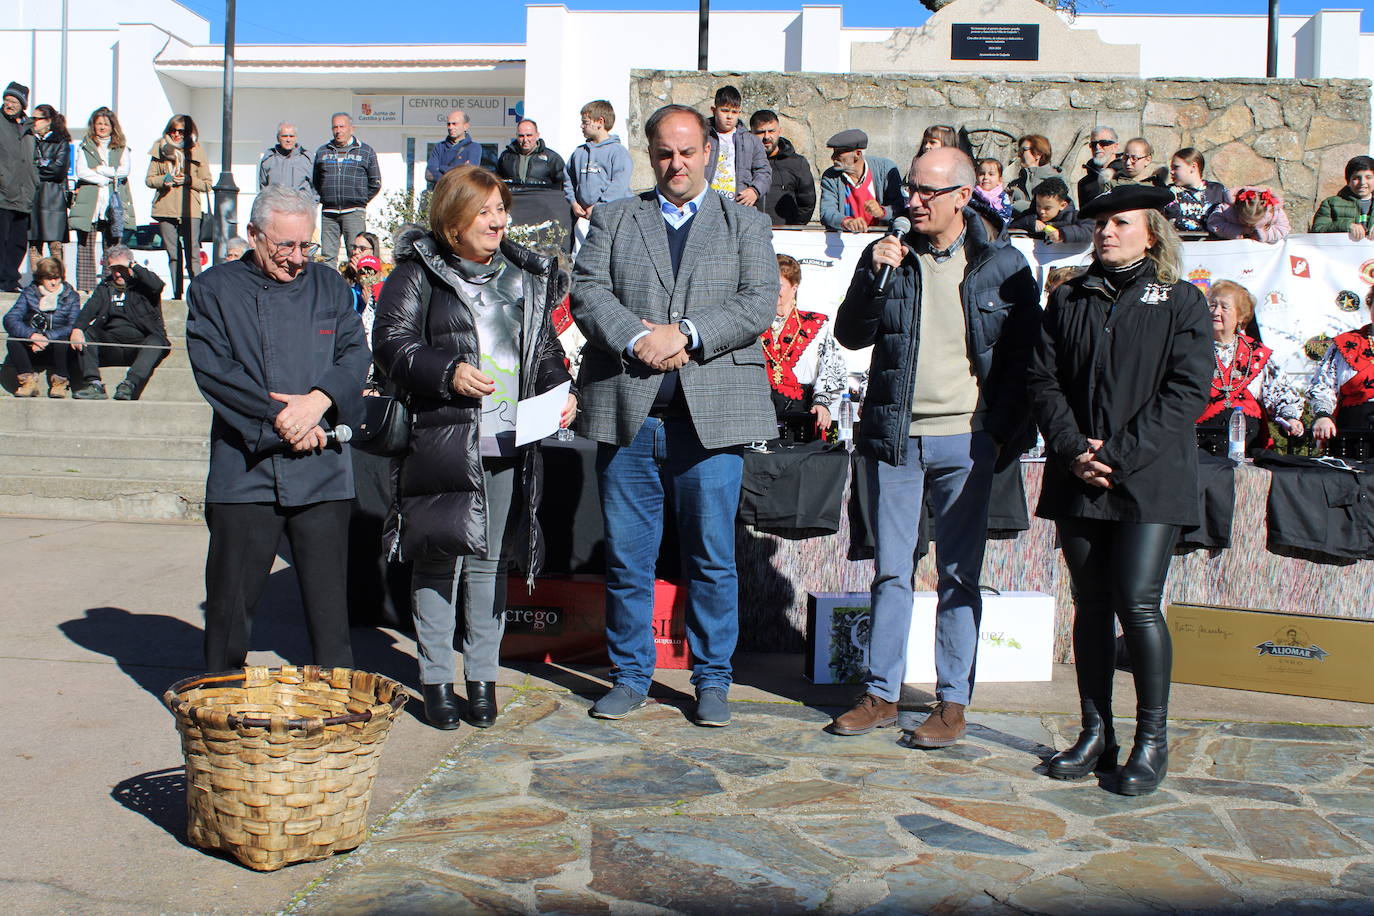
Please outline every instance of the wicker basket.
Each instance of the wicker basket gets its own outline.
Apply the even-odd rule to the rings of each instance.
[[[380,754],[390,728],[407,698],[401,683],[379,675],[350,669],[290,666],[279,668],[255,667],[179,680],[163,695],[164,702],[175,715],[185,755],[189,841],[200,848],[223,850],[254,870],[271,871],[293,863],[318,859],[358,846],[366,836],[368,804]]]

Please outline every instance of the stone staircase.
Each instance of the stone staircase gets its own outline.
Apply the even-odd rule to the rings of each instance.
[[[186,307],[183,301],[163,301],[163,310],[172,349],[137,402],[13,398],[14,372],[7,366],[0,378],[0,515],[102,520],[197,520],[202,518],[211,412],[196,388],[185,350]],[[102,369],[103,382],[111,395],[126,371],[123,366]],[[0,312],[9,310],[16,296],[0,293]]]

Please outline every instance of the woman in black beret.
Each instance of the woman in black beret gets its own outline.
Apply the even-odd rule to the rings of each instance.
[[[1116,770],[1118,748],[1113,728],[1111,704],[1115,650],[1114,620],[1120,620],[1131,657],[1137,700],[1136,744],[1117,777],[1117,791],[1127,796],[1153,792],[1168,770],[1166,721],[1171,669],[1171,640],[1159,607],[1178,528],[1198,522],[1199,506],[1194,421],[1206,403],[1212,371],[1211,325],[1205,300],[1196,288],[1181,278],[1181,243],[1162,210],[1173,198],[1165,188],[1131,184],[1097,197],[1083,208],[1083,217],[1095,221],[1092,262],[1086,272],[1057,288],[1049,301],[1030,375],[1033,409],[1047,445],[1047,459],[1038,516],[1055,520],[1076,603],[1073,642],[1084,729],[1075,743],[1048,762],[1051,777],[1067,779]]]

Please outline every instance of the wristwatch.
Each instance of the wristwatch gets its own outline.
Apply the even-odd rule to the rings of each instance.
[[[678,326],[679,331],[691,341],[693,336],[691,323],[684,319],[679,321],[677,326]]]

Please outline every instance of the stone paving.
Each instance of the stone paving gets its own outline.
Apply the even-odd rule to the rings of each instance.
[[[287,910],[295,914],[430,913],[759,913],[910,914],[1097,913],[1374,914],[1374,729],[1170,721],[1171,773],[1160,792],[1135,799],[1112,794],[1095,778],[1071,784],[1047,779],[1042,762],[1077,736],[1077,723],[1067,716],[973,713],[967,741],[942,751],[907,750],[897,742],[922,716],[906,712],[898,727],[851,739],[824,733],[831,711],[786,704],[735,702],[732,727],[695,728],[676,705],[654,704],[619,723],[589,719],[585,698],[546,691],[525,691],[506,707],[496,727],[480,733],[465,726],[450,757],[354,851]],[[1117,723],[1126,748],[1132,723]]]

